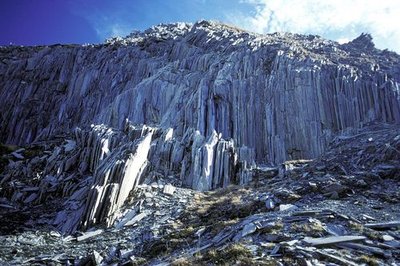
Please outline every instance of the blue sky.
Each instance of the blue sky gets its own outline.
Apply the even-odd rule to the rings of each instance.
[[[400,15],[400,1],[396,0],[282,0],[1,0],[0,7],[0,41],[0,45],[14,44],[29,45],[63,43],[99,43],[110,37],[127,35],[133,30],[143,30],[153,25],[171,22],[194,22],[201,19],[209,19],[222,21],[252,31],[263,33],[282,31],[310,34],[317,34],[327,38],[343,42],[349,41],[363,32],[371,33],[378,48],[386,48],[400,52],[400,30],[397,22]]]

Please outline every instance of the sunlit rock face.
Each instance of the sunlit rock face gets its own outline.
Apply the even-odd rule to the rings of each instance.
[[[87,182],[70,190],[64,213],[59,215],[55,223],[62,225],[64,231],[73,231],[78,225],[87,226],[101,221],[111,225],[115,219],[114,215],[134,187],[150,175],[176,176],[184,186],[200,190],[209,190],[226,186],[231,183],[246,184],[252,179],[252,168],[259,164],[275,165],[288,160],[313,158],[322,153],[331,139],[337,134],[349,130],[356,130],[371,122],[400,123],[400,56],[392,52],[375,49],[370,35],[363,34],[352,42],[342,45],[316,36],[278,33],[266,35],[259,35],[214,22],[203,21],[193,24],[181,23],[157,26],[142,32],[135,32],[125,38],[116,38],[99,45],[62,45],[31,47],[0,47],[0,142],[21,145],[45,141],[61,134],[71,135],[77,146],[73,152],[57,153],[45,172],[61,179],[79,172],[79,178]],[[81,202],[77,208],[75,201]]]

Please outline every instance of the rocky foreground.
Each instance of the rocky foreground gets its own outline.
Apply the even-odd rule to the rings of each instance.
[[[115,264],[122,265],[211,265],[215,264],[230,265],[376,265],[397,265],[400,261],[400,130],[398,125],[379,124],[369,126],[355,134],[338,135],[332,142],[328,151],[316,159],[288,161],[278,167],[258,167],[254,169],[254,179],[250,184],[243,186],[232,185],[226,188],[208,192],[201,192],[177,186],[177,178],[171,177],[152,176],[147,178],[131,192],[123,208],[121,218],[111,227],[96,226],[87,231],[62,236],[52,225],[52,218],[63,203],[63,198],[53,189],[53,195],[40,204],[30,204],[31,195],[21,205],[3,198],[1,205],[1,243],[0,254],[2,264],[103,265]],[[38,147],[8,153],[3,146],[3,157],[29,166],[35,161],[44,166],[52,153],[45,150],[37,157],[16,159],[16,154],[25,157],[38,152]],[[33,195],[43,187],[43,182],[36,188],[37,181],[20,176],[2,185],[3,194],[12,185],[20,188],[19,192]],[[60,147],[67,147],[68,143],[58,140]],[[87,180],[81,180],[81,187],[87,186]],[[75,192],[73,198],[79,197],[81,192]],[[58,182],[54,181],[53,186],[58,187]]]
[[[268,265],[396,265],[400,263],[400,88],[400,55],[374,48],[371,36],[365,34],[344,45],[312,35],[280,34],[258,35],[216,22],[201,21],[192,25],[183,23],[162,25],[99,45],[62,45],[35,47],[0,47],[0,172],[0,263],[6,265],[24,264],[131,265],[211,265],[215,264]]]

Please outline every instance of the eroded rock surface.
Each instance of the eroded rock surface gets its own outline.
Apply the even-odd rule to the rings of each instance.
[[[278,163],[289,159],[312,158],[320,154],[325,148],[332,135],[349,127],[358,128],[371,121],[400,122],[399,95],[399,55],[375,49],[369,35],[363,35],[352,42],[342,45],[313,36],[286,34],[256,35],[220,24],[205,21],[194,24],[177,24],[156,26],[142,33],[136,33],[124,39],[114,39],[103,45],[35,47],[1,47],[1,54],[1,110],[1,139],[3,143],[24,144],[48,137],[55,133],[67,132],[77,126],[84,127],[91,124],[104,124],[116,128],[122,128],[126,119],[135,124],[143,124],[174,128],[177,137],[182,138],[188,130],[198,130],[206,139],[215,131],[225,139],[233,139],[236,147],[246,146],[254,150],[256,161]]]

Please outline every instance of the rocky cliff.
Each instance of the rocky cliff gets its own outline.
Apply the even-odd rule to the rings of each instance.
[[[400,124],[400,56],[392,52],[375,49],[370,35],[364,34],[351,42],[341,45],[318,36],[276,33],[265,35],[254,34],[219,23],[203,21],[193,24],[181,23],[155,26],[143,32],[136,32],[124,38],[114,38],[101,45],[61,45],[30,47],[0,47],[0,141],[9,145],[25,146],[24,150],[14,151],[14,158],[6,163],[1,176],[2,196],[16,203],[35,206],[56,199],[62,199],[62,206],[50,223],[62,232],[69,233],[99,224],[110,226],[121,217],[120,209],[139,185],[150,180],[169,179],[177,185],[203,191],[226,187],[230,184],[248,184],[253,178],[258,165],[276,166],[288,160],[311,159],[321,155],[335,136],[345,133],[355,133],[372,123]]]
[[[219,24],[204,21],[194,24],[177,24],[156,26],[142,33],[135,33],[124,39],[114,39],[103,45],[32,47],[1,47],[1,140],[6,143],[25,144],[62,132],[67,132],[76,127],[87,127],[91,124],[104,124],[111,127],[122,128],[126,119],[133,123],[174,129],[174,137],[180,139],[190,130],[195,130],[207,139],[214,131],[224,139],[234,139],[234,147],[247,147],[254,151],[256,162],[279,163],[287,159],[312,158],[321,153],[332,134],[348,128],[358,128],[371,121],[399,122],[398,82],[400,77],[399,56],[393,53],[375,49],[369,35],[362,35],[352,42],[342,45],[313,36],[285,34],[257,35]]]

